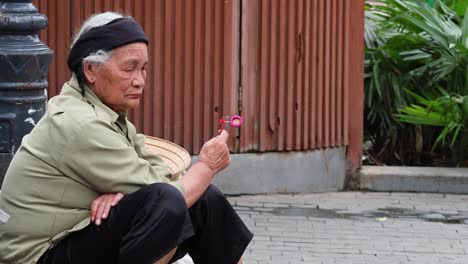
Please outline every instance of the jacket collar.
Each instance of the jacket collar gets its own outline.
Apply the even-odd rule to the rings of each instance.
[[[102,102],[89,87],[85,84],[85,96],[83,97],[80,92],[80,90],[77,79],[73,76],[67,83],[65,83],[60,94],[65,95],[71,96],[81,100],[85,101],[94,107],[98,107],[105,111],[109,115],[110,121],[115,122],[119,121],[126,118],[127,114],[126,112],[118,114]],[[119,119],[120,116],[120,120]]]

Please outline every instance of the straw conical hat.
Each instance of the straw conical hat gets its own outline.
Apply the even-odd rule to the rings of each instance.
[[[149,136],[145,136],[145,144],[148,149],[158,154],[163,160],[171,171],[173,176],[177,176],[181,173],[186,169],[187,169],[191,162],[191,157],[189,153],[185,149],[178,145],[172,142],[158,138]]]

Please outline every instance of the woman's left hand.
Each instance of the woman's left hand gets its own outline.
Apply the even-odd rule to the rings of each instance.
[[[112,207],[116,205],[122,199],[124,195],[121,193],[116,193],[114,194],[104,194],[100,196],[93,201],[91,205],[91,221],[96,223],[94,224],[99,225],[100,225],[102,220],[107,218],[110,212],[111,208]]]

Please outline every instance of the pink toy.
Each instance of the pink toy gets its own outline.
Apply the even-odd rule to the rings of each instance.
[[[241,126],[243,122],[243,118],[239,115],[234,115],[232,116],[225,116],[219,120],[219,128],[218,132],[220,133],[224,128],[225,125],[237,128]]]

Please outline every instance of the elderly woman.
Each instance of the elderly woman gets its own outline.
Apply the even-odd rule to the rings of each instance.
[[[242,254],[252,238],[251,234],[225,198],[211,183],[213,176],[229,165],[230,156],[226,143],[228,136],[226,131],[205,143],[200,152],[199,159],[180,180],[171,181],[170,173],[160,157],[146,150],[143,136],[136,133],[135,128],[126,118],[128,110],[138,106],[145,84],[148,59],[147,51],[148,39],[140,26],[132,18],[109,12],[93,16],[86,21],[77,35],[68,59],[68,64],[73,74],[71,80],[64,85],[59,95],[50,100],[45,115],[29,135],[25,137],[8,170],[0,197],[0,212],[3,216],[0,221],[0,263],[81,264],[130,263],[134,264],[171,263],[188,253],[196,263],[209,264],[240,263]]]

